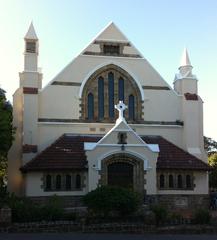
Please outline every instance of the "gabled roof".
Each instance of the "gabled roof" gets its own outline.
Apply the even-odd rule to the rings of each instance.
[[[22,172],[37,171],[52,171],[71,170],[69,171],[78,170],[86,170],[86,157],[84,147],[84,142],[95,142],[99,141],[103,137],[100,135],[80,135],[64,134],[51,145],[25,165],[21,169]],[[140,136],[146,143],[153,144],[158,144],[160,149],[159,156],[157,162],[157,169],[182,169],[186,170],[207,171],[211,168],[205,163],[194,156],[183,150],[160,136],[153,136],[147,135],[149,136]]]
[[[110,22],[98,35],[95,40],[111,40],[126,42],[124,41],[128,42],[128,39],[127,38],[121,31],[114,23],[115,22]]]

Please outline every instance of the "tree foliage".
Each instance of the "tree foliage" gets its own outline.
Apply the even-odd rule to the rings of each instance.
[[[0,88],[0,187],[2,187],[4,183],[4,179],[6,175],[7,161],[7,155],[12,143],[13,139],[13,135],[12,116],[12,107],[9,101],[7,101],[4,90]]]
[[[217,152],[217,142],[211,138],[204,136],[204,146],[206,153],[207,151],[208,156],[209,156],[214,153]]]
[[[209,184],[210,188],[216,190],[217,188],[217,153],[215,153],[211,154],[208,158],[208,162],[209,164],[212,168],[212,170],[209,175]]]

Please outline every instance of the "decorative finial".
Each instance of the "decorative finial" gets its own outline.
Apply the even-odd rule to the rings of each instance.
[[[115,106],[115,110],[116,108],[119,112],[119,116],[118,121],[125,121],[124,115],[124,111],[128,108],[127,107],[123,102],[124,101],[118,101],[120,102],[116,105]]]

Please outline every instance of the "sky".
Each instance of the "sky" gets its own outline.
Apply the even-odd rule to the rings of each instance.
[[[0,0],[0,64],[1,68],[0,85],[7,93],[7,98],[12,102],[12,95],[19,86],[19,74],[23,69],[24,37],[32,20],[39,40],[39,66],[43,71],[43,87],[62,70],[72,59],[78,55],[109,22],[113,21],[151,64],[172,87],[174,76],[178,71],[180,60],[184,47],[187,47],[193,68],[193,73],[197,75],[198,81],[199,94],[204,102],[204,135],[217,140],[217,58],[217,0],[211,0],[148,0],[44,0]]]

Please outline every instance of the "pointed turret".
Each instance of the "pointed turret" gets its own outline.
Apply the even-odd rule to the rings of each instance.
[[[181,59],[180,66],[180,67],[187,66],[191,66],[191,64],[188,53],[187,48],[184,48],[183,54]]]
[[[27,32],[24,38],[25,40],[29,39],[30,40],[38,40],[38,38],[35,31],[33,24],[33,23],[32,21]]]
[[[191,154],[201,159],[206,159],[204,158],[203,143],[203,104],[201,99],[198,95],[198,87],[197,85],[198,81],[195,75],[192,74],[192,67],[188,53],[187,49],[185,48],[181,59],[181,63],[179,68],[179,72],[175,75],[174,88],[177,93],[183,96],[179,99],[181,100],[182,114],[181,118],[184,123],[183,130],[183,138],[184,148]]]
[[[181,94],[190,93],[197,94],[197,80],[196,76],[192,74],[192,70],[193,68],[191,64],[188,52],[186,48],[185,47],[182,55],[179,70],[179,74],[178,72],[175,76],[174,83],[174,89],[175,89],[177,93]]]
[[[24,38],[25,44],[25,49],[24,56],[25,54],[24,61],[24,70],[27,71],[37,71],[38,69],[38,37],[37,37],[32,21],[27,32]]]
[[[179,70],[182,77],[192,77],[192,68],[193,68],[190,61],[189,55],[187,49],[188,48],[184,48],[184,49],[181,60]]]
[[[40,89],[42,85],[42,75],[38,70],[38,59],[39,41],[37,36],[32,21],[31,23],[26,34],[24,38],[25,43],[24,56],[24,69],[22,73],[20,73],[20,87],[34,87],[32,88]],[[29,72],[30,73],[32,74],[30,76]]]

